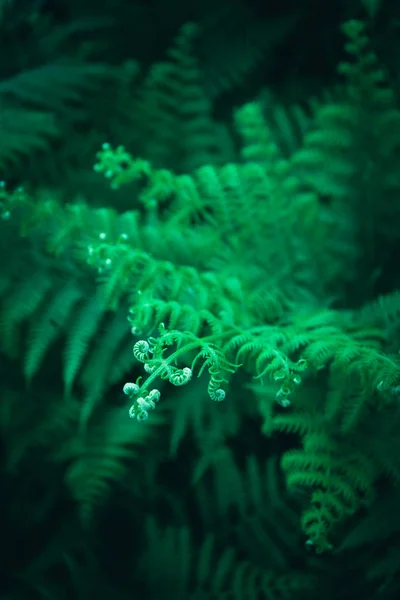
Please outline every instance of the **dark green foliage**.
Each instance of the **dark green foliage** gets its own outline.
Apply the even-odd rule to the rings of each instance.
[[[17,60],[0,66],[0,119],[6,119],[0,142],[0,171],[10,183],[0,183],[1,249],[4,258],[0,275],[1,439],[5,459],[1,476],[7,495],[24,480],[30,494],[37,484],[38,524],[45,506],[55,507],[54,529],[66,513],[75,539],[56,534],[55,564],[50,559],[52,544],[45,547],[42,567],[27,552],[26,563],[11,566],[22,585],[5,585],[4,598],[63,598],[56,581],[59,572],[68,580],[68,597],[132,597],[132,588],[140,598],[294,600],[328,597],[375,597],[378,592],[397,593],[399,528],[395,512],[400,480],[398,428],[400,423],[399,282],[391,267],[399,246],[399,164],[400,117],[397,92],[374,50],[367,23],[353,19],[344,24],[346,59],[339,63],[339,86],[302,105],[266,92],[231,109],[229,119],[215,119],[215,98],[243,82],[271,43],[256,34],[267,27],[251,20],[254,43],[231,66],[222,58],[234,48],[222,36],[209,36],[217,57],[213,73],[203,47],[207,29],[222,18],[216,13],[179,26],[169,50],[139,73],[133,56],[105,60],[97,37],[74,52],[70,46],[77,30],[66,26],[51,36],[51,20],[40,12],[28,18],[32,55],[19,69]],[[118,581],[118,596],[113,586],[88,584],[96,568]],[[101,27],[113,27],[111,4],[105,3]],[[79,34],[84,36],[89,22],[75,5]],[[35,524],[22,520],[17,534],[28,537]],[[0,2],[0,28],[14,11]],[[388,544],[385,555],[377,561],[374,545]],[[233,31],[242,13],[238,6],[232,17]],[[341,558],[355,565],[351,576]],[[343,593],[347,577],[355,588]],[[144,22],[145,8],[135,7]],[[11,32],[22,24],[10,21]],[[57,490],[48,483],[55,476]]]
[[[76,168],[75,150],[79,132],[89,131],[92,143],[96,144],[96,135],[93,131],[97,116],[89,112],[103,87],[117,84],[118,77],[105,62],[100,62],[96,57],[96,42],[90,47],[76,44],[76,37],[98,34],[108,26],[105,18],[83,18],[54,31],[54,24],[50,16],[40,11],[33,1],[27,10],[17,6],[20,2],[10,3],[5,8],[0,22],[2,50],[2,57],[0,61],[0,117],[1,129],[0,152],[0,177],[33,183],[56,186],[62,179],[67,184],[72,171]],[[81,170],[89,166],[83,153],[80,160]],[[100,106],[97,115],[101,112]]]

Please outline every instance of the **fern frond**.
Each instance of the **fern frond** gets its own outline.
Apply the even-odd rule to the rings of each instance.
[[[97,332],[104,315],[104,304],[100,294],[95,292],[91,298],[82,305],[74,315],[69,327],[64,354],[64,361],[63,378],[67,396],[71,393],[72,387],[85,358],[91,341]]]
[[[31,277],[28,276],[21,281],[12,289],[10,294],[4,299],[1,311],[1,341],[3,350],[10,356],[15,356],[18,352],[18,330],[21,324],[27,319],[32,316],[44,301],[52,285],[51,278],[46,270],[39,270]]]
[[[0,172],[4,174],[17,165],[23,159],[28,159],[32,154],[47,151],[52,141],[60,135],[60,129],[53,114],[44,111],[14,107],[7,100],[3,100],[0,93],[0,128],[1,132],[0,149]]]
[[[75,305],[82,299],[82,290],[76,285],[74,281],[71,281],[62,288],[58,290],[49,301],[47,307],[42,307],[40,317],[32,322],[30,334],[28,338],[24,367],[24,374],[28,382],[30,381],[40,367],[45,354],[55,340],[65,329]]]
[[[172,597],[183,597],[193,600],[200,598],[217,598],[228,597],[255,600],[259,599],[290,600],[295,589],[305,591],[311,587],[311,578],[294,571],[289,577],[273,570],[260,568],[246,560],[241,560],[231,548],[220,548],[212,534],[205,537],[199,546],[195,543],[188,527],[176,528],[171,527],[163,529],[158,526],[154,519],[147,519],[147,547],[139,566],[139,572],[144,580],[149,598],[159,597],[161,590]],[[162,565],[157,578],[150,578],[148,574],[155,563]]]
[[[243,469],[239,466],[227,447],[222,444],[213,454],[208,455],[208,468],[211,472],[212,486],[208,475],[203,475],[201,479],[195,481],[195,490],[204,527],[211,530],[217,528],[238,545],[254,563],[261,566],[267,562],[272,568],[285,570],[291,557],[302,551],[299,517],[301,506],[297,499],[287,492],[275,457],[271,457],[263,464],[253,456],[248,456]],[[198,478],[197,467],[194,477]]]
[[[45,388],[36,387],[28,392],[17,389],[4,389],[0,411],[0,427],[4,444],[4,461],[6,472],[19,473],[34,452],[40,457],[40,451],[44,452],[47,457],[53,452],[55,446],[65,442],[74,433],[80,410],[80,403],[74,398],[69,398],[67,402],[53,392]]]
[[[331,548],[329,538],[334,527],[356,513],[362,505],[370,504],[373,498],[373,488],[377,475],[376,466],[370,459],[363,457],[362,452],[352,449],[350,444],[336,444],[325,433],[310,433],[305,435],[304,442],[304,450],[290,450],[285,453],[282,459],[282,467],[286,474],[289,489],[303,488],[311,491],[311,504],[304,512],[302,518],[302,526],[304,533],[308,536],[309,544],[315,547],[318,553]]]
[[[186,23],[177,36],[165,62],[153,64],[146,78],[142,88],[133,103],[133,110],[137,118],[133,131],[137,138],[132,144],[138,148],[137,152],[158,167],[173,168],[180,172],[190,173],[199,166],[217,161],[221,156],[220,142],[215,133],[215,128],[211,113],[211,102],[205,91],[202,72],[195,55],[193,45],[199,28],[193,23]]]
[[[34,69],[24,71],[11,78],[0,81],[0,95],[4,94],[15,101],[38,109],[54,111],[61,114],[70,114],[71,109],[68,104],[81,100],[83,94],[88,92],[94,86],[98,85],[108,71],[105,65],[87,64],[68,64],[61,62],[41,66]]]
[[[81,423],[86,423],[94,411],[97,404],[101,399],[108,386],[111,382],[110,377],[110,371],[116,359],[116,353],[126,346],[127,340],[130,340],[129,332],[126,325],[126,318],[122,310],[111,316],[104,325],[105,329],[96,335],[96,342],[95,346],[90,348],[88,359],[79,376],[79,382],[85,390],[81,415]],[[122,358],[119,364],[120,377],[126,374],[129,368],[123,369]],[[129,355],[130,361],[132,361],[131,347],[129,347]]]
[[[342,29],[348,40],[346,47],[350,60],[339,64],[339,72],[346,82],[341,98],[323,105],[317,110],[315,127],[306,135],[304,147],[293,156],[293,162],[301,179],[319,194],[331,200],[331,211],[342,231],[343,243],[354,249],[348,258],[353,267],[359,263],[365,265],[365,273],[359,275],[368,291],[360,291],[359,304],[371,294],[371,288],[374,284],[371,274],[381,263],[381,252],[382,240],[398,241],[398,227],[392,225],[398,222],[399,211],[397,202],[392,199],[400,193],[396,167],[400,154],[400,115],[394,94],[371,46],[366,26],[362,21],[353,20],[344,24]]]
[[[164,421],[159,411],[150,424],[145,426],[127,418],[125,409],[114,409],[104,410],[100,422],[91,424],[90,428],[83,430],[77,431],[56,452],[54,458],[59,461],[68,463],[66,474],[66,483],[77,503],[79,512],[83,525],[89,526],[94,518],[96,509],[100,508],[105,502],[113,486],[121,480],[130,462],[140,460],[141,447],[147,445],[155,434],[157,427]]]
[[[200,22],[200,30],[198,44],[198,50],[204,72],[207,92],[213,99],[217,98],[220,94],[234,89],[241,84],[245,84],[246,80],[261,62],[269,64],[269,59],[276,44],[289,34],[297,21],[299,15],[288,14],[283,17],[279,16],[266,22],[260,21],[253,15],[249,5],[234,2],[226,6],[213,7],[204,20]]]
[[[396,290],[391,293],[379,296],[378,298],[364,306],[362,308],[357,316],[360,320],[360,322],[367,323],[376,324],[384,327],[386,332],[390,335],[391,330],[395,329],[399,326],[400,310],[400,290]]]

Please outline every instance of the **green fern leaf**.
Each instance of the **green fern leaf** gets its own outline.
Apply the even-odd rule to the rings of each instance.
[[[28,345],[25,357],[24,373],[28,383],[40,367],[44,356],[46,352],[59,334],[65,329],[72,311],[81,298],[81,291],[77,285],[72,281],[57,292],[50,300],[47,307],[43,308],[39,319],[33,321],[29,338]]]
[[[70,394],[77,375],[84,361],[91,341],[98,331],[100,324],[105,312],[103,302],[99,293],[95,293],[83,306],[80,306],[76,314],[74,315],[70,324],[64,354],[64,369],[63,376],[66,394]]]

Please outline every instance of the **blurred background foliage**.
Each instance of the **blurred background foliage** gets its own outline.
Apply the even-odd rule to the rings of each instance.
[[[125,313],[105,314],[98,307],[91,275],[67,259],[57,264],[21,237],[12,225],[2,230],[0,288],[2,294],[0,375],[1,489],[1,535],[0,600],[162,599],[291,600],[370,598],[397,599],[400,573],[398,494],[381,475],[379,498],[369,512],[361,508],[343,530],[337,530],[334,551],[319,555],[307,546],[299,521],[305,498],[289,490],[279,464],[282,454],[297,443],[295,435],[264,434],[248,380],[237,374],[229,403],[208,405],[201,381],[181,390],[168,390],[148,429],[128,419],[122,385],[133,366],[132,341]],[[149,1],[95,0],[0,0],[0,176],[10,188],[22,185],[42,198],[56,198],[63,204],[81,197],[92,207],[110,206],[118,211],[131,209],[131,190],[119,189],[112,194],[93,168],[101,143],[124,144],[132,154],[152,161],[153,165],[186,174],[207,163],[221,164],[239,159],[239,141],[232,114],[245,103],[258,99],[284,154],[290,156],[300,145],[310,126],[314,108],[333,97],[342,84],[336,68],[346,55],[340,27],[347,19],[367,19],[371,42],[398,102],[400,91],[400,5],[388,0],[291,0]],[[198,78],[194,83],[204,126],[214,143],[204,154],[190,152],[190,135],[180,131],[182,107],[170,93],[161,97],[162,110],[157,112],[157,85],[169,51],[179,45],[179,34],[188,22],[196,25],[189,47]],[[35,328],[43,325],[38,307],[46,294],[57,299],[59,290],[64,290],[71,307],[79,307],[77,319],[65,319],[51,299],[50,338],[54,337],[51,356],[41,362],[40,349],[26,351],[26,340],[35,340]],[[371,298],[348,284],[356,306],[398,288],[398,241],[396,237]],[[102,405],[86,429],[81,427],[80,399],[71,394],[65,403],[63,386],[67,377],[79,384],[77,394]],[[87,328],[76,344],[83,344],[70,377],[64,373],[65,338]],[[388,329],[393,351],[398,351],[399,316],[398,297],[382,327]],[[100,347],[107,343],[114,352],[103,378],[95,376]],[[173,424],[174,407],[189,404],[199,408]],[[249,400],[238,409],[243,390],[247,388]],[[165,140],[157,137],[158,128],[165,133]]]

